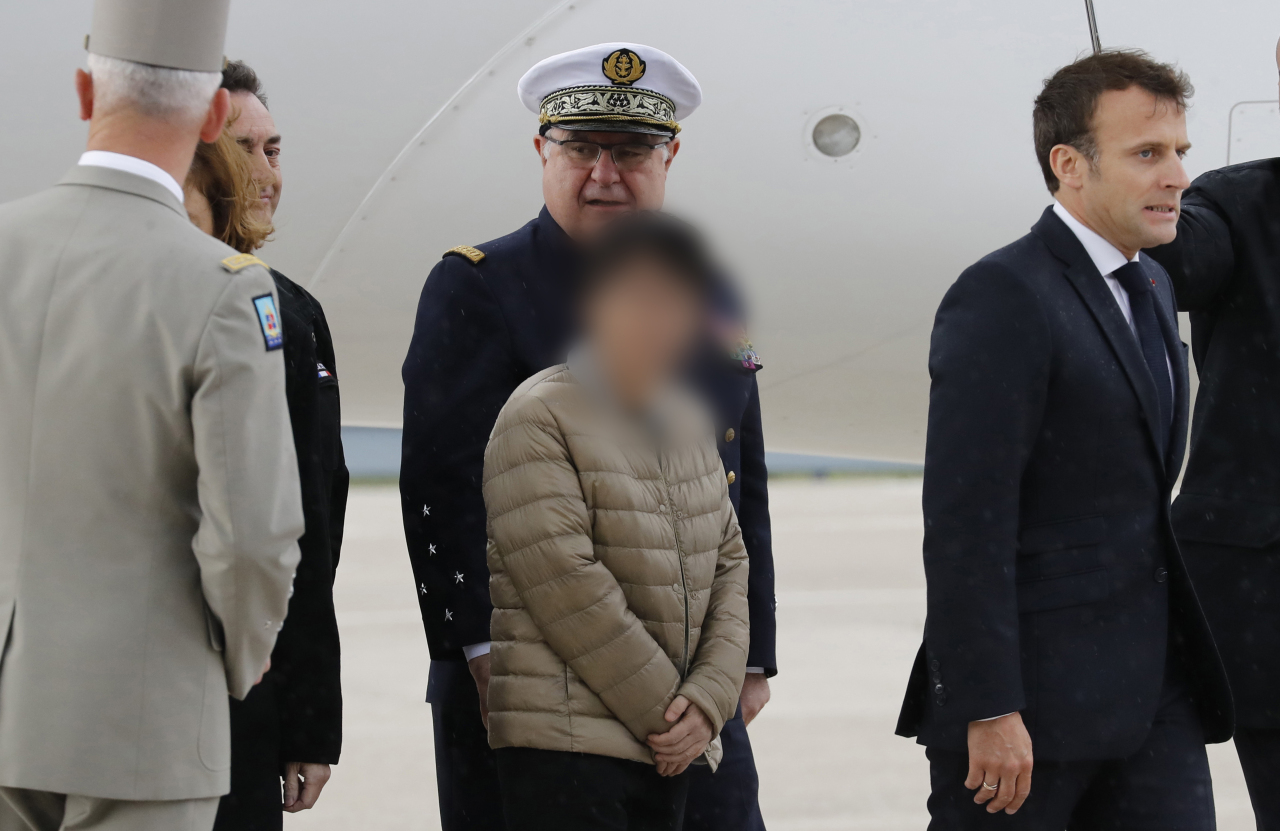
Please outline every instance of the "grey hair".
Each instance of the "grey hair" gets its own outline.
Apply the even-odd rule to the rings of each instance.
[[[223,75],[219,72],[201,72],[158,67],[89,53],[87,60],[89,70],[94,82],[95,107],[107,111],[123,106],[131,107],[146,115],[158,118],[193,119],[204,115],[220,85]]]

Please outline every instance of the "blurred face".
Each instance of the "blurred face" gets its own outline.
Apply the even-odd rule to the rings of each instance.
[[[664,270],[662,264],[639,260],[620,267],[621,271],[595,290],[584,306],[585,331],[613,390],[628,407],[642,407],[678,372],[692,347],[702,319],[702,304],[694,291]]]
[[[534,143],[542,161],[544,198],[551,215],[573,240],[585,240],[618,215],[635,210],[659,210],[663,205],[667,172],[679,148],[679,140],[673,140],[663,148],[644,154],[643,163],[621,170],[613,157],[613,146],[657,145],[667,141],[667,137],[634,133],[598,132],[576,132],[552,127],[546,136],[535,136]],[[587,163],[574,150],[547,140],[548,137],[560,141],[575,141],[599,144],[604,148],[595,164]]]
[[[269,223],[278,205],[283,185],[280,164],[281,138],[270,113],[257,97],[244,91],[232,94],[232,104],[240,116],[229,126],[239,145],[249,154],[252,161],[255,179],[260,189],[259,202],[263,220]]]
[[[1171,101],[1161,100],[1136,86],[1126,90],[1105,92],[1099,100],[1093,123],[1098,158],[1094,165],[1074,148],[1061,145],[1054,148],[1051,158],[1061,184],[1057,197],[1071,212],[1130,258],[1141,249],[1172,242],[1176,236],[1181,194],[1190,183],[1181,161],[1189,148],[1184,111]]]

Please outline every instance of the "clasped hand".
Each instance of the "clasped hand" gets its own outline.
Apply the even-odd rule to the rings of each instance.
[[[665,720],[673,725],[666,733],[648,735],[647,743],[654,753],[659,776],[675,776],[681,773],[699,756],[703,754],[714,736],[711,722],[699,707],[682,695],[677,695],[664,714]]]

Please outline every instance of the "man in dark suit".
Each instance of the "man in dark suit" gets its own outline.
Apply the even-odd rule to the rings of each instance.
[[[448,252],[426,280],[403,373],[406,388],[401,486],[405,531],[432,662],[427,697],[433,708],[437,776],[443,829],[485,831],[504,828],[496,767],[484,724],[491,608],[485,554],[487,537],[481,483],[484,450],[499,412],[515,388],[532,374],[563,361],[572,336],[573,285],[582,243],[622,212],[662,207],[667,171],[679,150],[678,125],[702,100],[696,80],[683,66],[658,50],[634,44],[605,44],[546,59],[521,79],[520,96],[543,123],[534,143],[542,163],[545,206],[536,219],[512,234],[475,247],[464,246]],[[775,674],[773,570],[759,392],[755,376],[762,365],[745,336],[737,300],[725,285],[715,296],[717,344],[697,373],[716,420],[718,445],[750,559],[751,646],[739,713],[723,730],[724,759],[714,776],[705,766],[693,771],[684,827],[687,831],[764,831],[757,798],[758,781],[746,726],[769,698],[768,677]]]
[[[314,807],[340,755],[342,736],[340,645],[332,590],[341,547],[349,480],[342,447],[339,389],[332,338],[321,304],[306,290],[272,268],[280,303],[287,398],[299,467],[306,532],[299,542],[301,553],[288,613],[272,655],[271,669],[244,701],[231,701],[232,757],[232,791],[221,799],[214,831],[280,831],[284,812],[296,813]],[[240,146],[249,154],[262,195],[260,220],[269,225],[281,193],[280,138],[255,71],[237,60],[225,66],[222,83],[239,115],[231,126]]]
[[[1187,471],[1173,510],[1173,526],[1223,657],[1235,699],[1237,720],[1235,743],[1260,829],[1280,829],[1280,654],[1280,412],[1280,159],[1267,159],[1207,172],[1195,181],[1183,199],[1176,240],[1149,253],[1166,268],[1172,280],[1180,309],[1191,313],[1193,349],[1200,378]]]
[[[1232,725],[1230,690],[1169,525],[1169,499],[1181,465],[1187,422],[1188,382],[1169,278],[1139,250],[1174,238],[1179,194],[1188,185],[1180,160],[1187,147],[1184,110],[1191,86],[1183,74],[1136,52],[1103,52],[1067,66],[1047,81],[1034,110],[1036,152],[1055,203],[1025,237],[968,268],[948,292],[937,314],[930,353],[932,383],[924,489],[928,621],[897,731],[927,745],[932,777],[931,828],[1132,829],[1207,831],[1216,826],[1204,743],[1229,739]]]

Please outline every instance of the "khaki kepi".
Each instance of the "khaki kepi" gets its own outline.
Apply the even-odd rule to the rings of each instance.
[[[94,54],[158,67],[205,72],[221,72],[224,65],[224,48],[230,0],[96,0],[90,34],[85,47]]]

